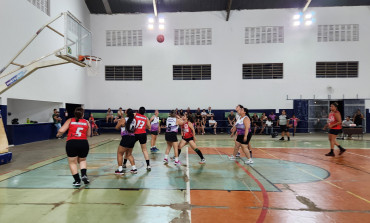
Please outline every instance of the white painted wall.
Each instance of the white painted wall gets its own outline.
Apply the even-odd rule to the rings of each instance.
[[[53,122],[52,117],[53,113],[53,109],[58,109],[63,107],[63,103],[42,101],[25,100],[17,99],[8,99],[7,104],[7,113],[11,112],[11,116],[8,115],[7,125],[11,125],[11,119],[18,118],[20,124],[25,124],[28,118],[33,121],[37,121],[38,123],[42,123]]]
[[[370,98],[370,92],[367,87],[370,82],[370,46],[367,41],[370,37],[370,18],[369,7],[333,7],[329,8],[312,8],[316,13],[316,21],[315,26],[298,28],[292,26],[292,16],[299,11],[295,9],[263,10],[252,10],[232,11],[230,20],[225,22],[225,12],[167,13],[159,14],[166,19],[165,41],[161,44],[157,43],[155,38],[160,32],[147,30],[147,20],[150,15],[144,14],[118,15],[91,15],[93,38],[93,51],[104,60],[100,70],[101,74],[96,77],[88,78],[88,93],[86,107],[100,109],[124,107],[138,108],[141,104],[151,109],[185,108],[189,106],[193,108],[211,106],[215,109],[233,108],[237,104],[243,104],[253,109],[274,108],[292,108],[292,101],[287,101],[286,97],[299,99],[301,94],[303,98],[327,98],[327,87],[331,85],[334,89],[333,98],[354,98],[357,94],[361,98]],[[359,77],[350,79],[315,79],[316,61],[351,61],[358,60],[360,64]],[[317,43],[317,28],[318,24],[360,24],[360,42],[339,42]],[[266,44],[244,45],[244,28],[253,26],[284,26],[285,38],[285,44]],[[242,63],[269,63],[280,62],[284,63],[284,80],[242,80]],[[174,28],[212,28],[213,42],[212,46],[174,46]],[[172,64],[212,64],[212,81],[172,81]],[[105,30],[130,30],[133,29],[143,29],[143,47],[105,47]],[[143,81],[104,81],[104,65],[143,65]]]
[[[0,51],[0,69],[17,53],[36,32],[40,28],[59,14],[59,13],[69,11],[77,17],[88,29],[90,25],[90,14],[84,0],[50,0],[50,16],[47,15],[26,0],[1,0],[0,5],[0,28],[1,32]],[[54,67],[41,69],[32,74],[6,92],[1,95],[3,105],[6,105],[7,98],[58,102],[83,104],[86,99],[86,75],[84,69],[73,64],[67,64]],[[52,52],[57,49],[63,46],[63,38],[46,28],[16,61],[21,64],[26,63]],[[62,19],[57,21],[50,26],[62,31]],[[57,57],[53,56],[49,59],[57,59]]]

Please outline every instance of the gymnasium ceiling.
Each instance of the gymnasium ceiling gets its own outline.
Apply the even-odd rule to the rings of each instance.
[[[169,12],[188,12],[211,11],[228,11],[228,7],[231,10],[256,9],[267,9],[290,8],[301,8],[303,9],[307,2],[307,0],[156,0],[157,8],[158,13]],[[85,0],[88,8],[91,14],[116,14],[139,13],[153,13],[153,0]],[[353,6],[370,5],[370,0],[312,0],[309,7],[320,7],[343,6]],[[232,7],[229,7],[230,3]]]

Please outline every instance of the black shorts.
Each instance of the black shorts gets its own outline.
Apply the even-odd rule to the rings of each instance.
[[[252,133],[250,131],[247,136],[247,138],[246,142],[243,141],[244,137],[244,135],[237,135],[236,141],[242,144],[249,144],[250,141],[252,137]]]
[[[68,157],[76,157],[83,158],[87,157],[89,150],[89,145],[87,140],[75,140],[71,139],[73,140],[68,140],[66,144],[66,152]]]
[[[337,135],[341,133],[342,133],[342,129],[330,129],[329,132],[329,134]]]
[[[151,134],[154,135],[158,135],[158,131],[151,131]]]
[[[147,134],[145,133],[141,133],[143,134],[135,134],[135,142],[138,141],[139,141],[140,144],[146,144],[147,140]]]
[[[124,147],[125,148],[131,148],[129,149],[133,148],[136,142],[135,136],[124,135],[123,137],[122,135],[122,138],[120,142],[120,146]]]
[[[187,138],[182,137],[183,140],[187,142],[189,142],[195,139],[193,137]]]
[[[287,125],[280,125],[280,128],[281,132],[288,132],[288,128]]]
[[[165,140],[168,142],[178,142],[177,136],[177,132],[166,132],[165,135]]]

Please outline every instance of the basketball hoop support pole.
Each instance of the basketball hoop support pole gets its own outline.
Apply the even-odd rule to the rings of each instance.
[[[32,73],[41,68],[43,68],[60,65],[70,63],[70,62],[63,59],[58,59],[56,60],[40,61],[32,64],[23,68],[22,69],[21,71],[4,83],[3,80],[0,84],[0,95],[14,86]]]
[[[52,23],[58,19],[65,14],[61,13],[49,22],[40,28],[34,35],[25,45],[10,61],[7,65],[0,70],[0,74],[6,70],[9,66],[9,65],[13,63],[16,58],[26,49],[39,34],[47,27]],[[50,29],[55,32],[55,30],[51,28]],[[58,31],[57,33],[59,34]]]

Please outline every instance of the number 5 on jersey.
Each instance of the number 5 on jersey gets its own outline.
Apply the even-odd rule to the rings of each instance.
[[[82,127],[78,127],[76,131],[76,135],[74,136],[81,137],[82,133],[80,132],[84,129]]]

